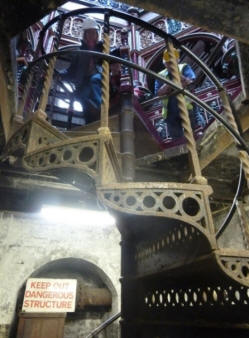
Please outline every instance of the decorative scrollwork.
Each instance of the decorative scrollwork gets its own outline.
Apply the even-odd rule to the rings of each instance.
[[[71,26],[72,18],[70,17],[66,19],[64,23],[63,30],[63,34],[66,35],[71,35]]]
[[[71,33],[73,37],[80,38],[82,38],[82,34],[83,30],[82,32],[83,19],[79,18],[74,18],[72,28],[72,33]]]
[[[116,46],[118,47],[122,45],[121,36],[121,30],[117,30],[116,33]]]
[[[153,40],[153,33],[149,31],[145,30],[143,30],[142,32],[141,30],[140,37],[141,49],[148,47],[152,45],[154,41]]]
[[[154,24],[157,28],[158,28],[166,32],[167,28],[165,20],[160,20],[158,21]],[[162,40],[164,39],[157,35],[154,35],[154,39],[156,43],[157,42]]]
[[[169,34],[173,34],[173,35],[177,33],[181,32],[182,28],[182,24],[181,22],[174,19],[168,18],[167,21],[168,28],[168,32]]]
[[[70,17],[65,20],[65,22],[63,28],[63,33],[64,35],[79,39],[82,38],[83,31],[82,28],[83,23],[84,19],[77,17]],[[110,30],[110,44],[112,47],[121,45],[121,31],[120,29],[115,27],[111,27]],[[103,34],[104,32],[103,25],[99,24],[100,38],[103,39]]]

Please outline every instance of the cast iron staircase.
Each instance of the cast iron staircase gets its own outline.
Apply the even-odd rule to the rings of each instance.
[[[128,146],[133,133],[128,128],[128,143],[123,144],[125,157],[117,153],[108,124],[103,123],[104,112],[101,117],[101,123],[97,131],[91,131],[88,126],[77,133],[64,133],[51,126],[39,109],[35,115],[15,131],[5,147],[2,158],[15,157],[17,165],[30,172],[45,172],[56,174],[59,178],[63,169],[75,170],[88,177],[96,184],[98,198],[115,216],[122,236],[121,247],[122,252],[121,273],[122,296],[121,323],[122,338],[203,337],[224,337],[230,329],[229,336],[244,337],[248,336],[249,320],[249,254],[248,250],[232,251],[218,248],[209,202],[212,189],[198,173],[198,159],[193,160],[193,180],[197,183],[138,182],[126,182],[133,174],[129,167],[124,171],[124,162],[131,164],[134,160],[133,148]],[[125,126],[131,126],[130,114],[132,110],[131,101],[123,101],[126,105],[122,114],[127,117]],[[125,81],[130,81],[129,74],[125,73]],[[132,93],[128,90],[125,94],[126,98]],[[129,18],[137,23],[138,19]],[[108,15],[116,12],[110,11]]]

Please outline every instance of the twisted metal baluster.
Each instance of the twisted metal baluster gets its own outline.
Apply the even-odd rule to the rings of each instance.
[[[102,60],[102,78],[101,82],[102,90],[101,115],[100,127],[98,130],[100,137],[101,142],[100,143],[99,168],[99,181],[100,185],[107,183],[108,179],[108,169],[106,165],[109,160],[106,156],[106,144],[110,141],[111,137],[110,131],[108,127],[109,103],[109,64],[106,60]],[[104,36],[103,53],[109,54],[110,49],[109,26],[109,11],[106,11],[104,19]]]
[[[36,65],[28,69],[28,73],[26,79],[21,99],[18,106],[17,115],[18,116],[22,119],[23,119],[25,111],[25,107],[27,104],[27,99],[29,95],[33,96],[32,93],[30,95],[30,91],[32,88],[32,84],[34,80],[34,77],[35,73],[38,69],[38,65]],[[39,54],[41,47],[41,40],[39,39],[38,45],[37,45],[33,59],[36,59],[39,55]],[[31,110],[31,103],[30,101],[27,108],[27,111],[28,113],[30,108]],[[30,99],[33,103],[33,98],[31,98]]]
[[[187,147],[189,151],[190,157],[190,161],[191,169],[193,177],[195,183],[202,184],[206,184],[207,182],[206,178],[202,176],[201,171],[199,160],[196,148],[195,140],[194,139],[190,120],[184,96],[183,94],[178,94],[177,97],[178,105],[182,122],[182,126],[184,130],[184,134],[186,138],[187,142]],[[176,58],[175,53],[175,49],[172,42],[168,40],[168,51],[170,60],[169,61],[169,66],[172,77],[172,81],[176,83],[177,85],[182,86],[181,82],[181,78]]]
[[[38,108],[38,112],[39,111],[45,114],[46,104],[47,106],[49,92],[51,87],[54,69],[56,61],[56,55],[49,60],[44,82],[41,96]],[[64,19],[60,19],[58,23],[57,33],[54,42],[53,52],[57,52],[59,47],[59,44],[61,36],[64,23]]]
[[[102,93],[101,112],[101,127],[108,127],[109,104],[109,62],[105,60],[103,60],[102,65],[103,70],[102,73],[102,83],[101,81],[102,89]],[[104,36],[103,53],[108,54],[109,54],[110,50],[110,46],[109,27],[109,12],[107,12],[106,14],[105,12],[104,27]]]
[[[32,68],[28,70],[28,72],[25,85],[23,91],[21,101],[19,103],[18,107],[17,116],[22,117],[23,119],[24,109],[26,102],[29,91],[31,87],[33,77],[34,69]]]
[[[219,91],[219,92],[223,105],[223,109],[228,121],[234,130],[238,133],[239,133],[239,129],[234,117],[231,107],[228,97],[224,88]],[[248,189],[249,187],[249,156],[247,152],[243,150],[238,150],[239,159],[241,160],[245,176],[247,183]]]
[[[36,107],[37,101],[39,100],[40,92],[41,92],[39,82],[41,78],[43,78],[44,75],[46,71],[47,67],[43,60],[39,62],[36,66],[33,66],[33,74],[30,87],[30,91],[28,97],[28,102],[26,103],[24,108],[26,113],[26,118],[28,119],[32,117],[33,112]]]

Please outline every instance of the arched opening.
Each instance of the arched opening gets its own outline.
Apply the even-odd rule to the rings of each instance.
[[[85,336],[90,333],[99,325],[113,314],[117,312],[118,306],[117,292],[112,282],[105,272],[97,266],[83,259],[75,258],[70,257],[56,260],[46,263],[32,273],[28,278],[55,279],[76,279],[77,283],[75,312],[67,313],[64,329],[64,338],[69,338],[77,336]],[[16,337],[18,316],[21,313],[26,283],[26,280],[19,292],[16,307],[16,314],[15,323],[12,328],[11,337]],[[117,326],[107,328],[99,337],[117,337]]]

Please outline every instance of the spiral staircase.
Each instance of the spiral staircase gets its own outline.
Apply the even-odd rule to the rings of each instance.
[[[121,109],[122,113],[120,133],[108,123],[109,79],[108,57],[103,60],[103,103],[101,109],[101,120],[76,131],[64,132],[54,127],[47,121],[46,108],[58,47],[55,42],[55,53],[49,59],[44,85],[39,103],[46,102],[34,112],[30,112],[26,122],[15,128],[3,151],[2,160],[15,157],[15,165],[29,172],[43,172],[62,177],[66,171],[79,173],[82,186],[87,190],[95,185],[98,199],[115,215],[122,238],[121,243],[122,258],[121,267],[122,306],[121,311],[121,334],[122,338],[203,337],[247,337],[249,326],[249,252],[245,250],[220,249],[218,246],[209,201],[212,190],[201,173],[193,135],[188,118],[183,116],[183,124],[189,150],[192,173],[190,183],[146,182],[134,182],[134,155],[133,104],[131,98],[131,80],[127,68],[130,62],[126,58],[117,60],[124,63],[121,72],[121,88],[126,88],[121,92],[122,102]],[[111,10],[106,16],[105,44],[108,46],[108,16],[121,14]],[[237,142],[242,142],[236,126],[230,116],[230,123]],[[225,110],[229,113],[229,106],[225,94],[221,93]],[[168,43],[173,44],[178,42],[158,30]],[[129,20],[138,24],[139,19],[129,16]],[[248,161],[246,151],[243,149],[244,163]],[[176,80],[174,90],[180,91]],[[117,121],[119,117],[114,117],[112,121]],[[104,9],[93,9],[100,12]],[[108,48],[104,52],[108,54]]]

